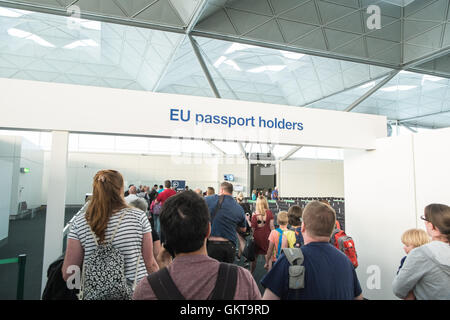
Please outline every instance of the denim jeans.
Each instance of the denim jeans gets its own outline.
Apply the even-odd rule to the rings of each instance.
[[[154,221],[154,226],[155,230],[158,234],[159,236],[160,234],[160,216],[158,215],[153,215]]]

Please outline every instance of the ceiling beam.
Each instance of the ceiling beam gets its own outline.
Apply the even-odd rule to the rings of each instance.
[[[379,80],[384,78],[390,74],[390,72],[386,72],[386,73],[363,82],[344,89],[340,91],[327,95],[321,98],[315,100],[306,104],[307,105],[302,105],[303,107],[307,107],[310,105],[323,100],[348,91],[352,90],[369,83],[375,81]]]
[[[394,70],[383,80],[364,94],[364,95],[359,98],[343,111],[348,112],[349,112],[356,108],[356,107],[368,98],[395,77],[400,71],[398,70]]]
[[[288,153],[278,160],[283,161],[284,161],[291,157],[293,155],[303,147],[304,146],[298,146],[293,148],[288,152]]]
[[[438,115],[446,113],[450,113],[450,110],[445,110],[447,111],[444,111],[428,114],[423,115],[409,118],[404,119],[400,120],[397,121],[400,123],[407,122],[423,118],[427,117],[432,116]]]
[[[207,66],[201,54],[199,46],[195,39],[190,35],[188,35],[188,37],[190,41],[193,48],[195,54],[209,84],[216,98],[221,98],[221,97]]]
[[[243,148],[242,142],[237,142],[239,147],[241,151],[241,153],[246,160],[248,160],[248,157],[244,147]]]
[[[450,46],[447,46],[422,57],[413,60],[407,63],[402,65],[401,68],[403,70],[407,70],[415,67],[425,63],[436,59],[446,55],[450,53]]]
[[[200,0],[203,2],[199,3],[199,4],[194,12],[190,21],[185,31],[185,32],[188,36],[196,25],[202,14],[207,6],[208,0]]]
[[[203,140],[214,149],[224,156],[228,155],[221,149],[210,140]]]
[[[415,130],[410,127],[409,126],[402,123],[400,123],[400,125],[412,132],[415,133],[417,133],[417,130]]]
[[[124,17],[124,18],[105,15],[98,13],[92,13],[81,10],[80,15],[81,19],[93,20],[97,21],[143,28],[175,33],[180,33],[184,34],[185,32],[184,28],[180,26],[180,27],[158,23],[139,21]],[[65,8],[58,8],[50,6],[46,6],[41,4],[25,3],[7,0],[0,0],[0,6],[17,9],[61,16],[70,17],[70,15]]]
[[[201,37],[238,43],[273,49],[305,54],[327,58],[335,59],[339,60],[373,65],[393,69],[400,69],[400,66],[392,64],[373,61],[368,60],[363,58],[358,58],[350,57],[336,53],[331,53],[324,51],[317,51],[317,50],[295,47],[285,44],[269,42],[260,40],[246,39],[233,35],[223,35],[211,32],[193,30],[190,35]]]

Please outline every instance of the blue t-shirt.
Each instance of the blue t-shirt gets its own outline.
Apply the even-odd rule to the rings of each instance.
[[[275,189],[273,192],[272,190],[271,198],[274,200],[278,199],[278,193]]]
[[[352,300],[363,292],[362,291],[356,273],[352,264],[346,255],[327,242],[313,242],[301,247],[304,256],[305,276],[305,287],[302,289],[289,289],[289,263],[283,253],[273,266],[271,270],[262,278],[261,283],[264,287],[269,289],[282,300]]]
[[[211,232],[211,236],[222,237],[231,241],[235,244],[237,242],[236,229],[239,227],[246,227],[245,220],[245,214],[243,209],[231,196],[225,195],[224,200],[221,207],[217,212],[214,219],[212,222]],[[219,195],[212,195],[205,198],[210,214],[212,215],[218,203],[219,199]]]

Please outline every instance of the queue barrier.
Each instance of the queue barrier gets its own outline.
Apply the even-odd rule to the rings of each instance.
[[[0,260],[0,265],[12,264],[17,263],[19,268],[18,269],[18,275],[17,290],[16,299],[19,300],[23,300],[24,298],[24,292],[25,272],[26,260],[27,256],[26,254],[22,254],[18,256],[19,257],[4,259]]]

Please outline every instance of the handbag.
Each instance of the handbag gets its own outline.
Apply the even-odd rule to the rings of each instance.
[[[253,236],[253,234],[250,234],[250,235],[247,239],[245,247],[242,253],[243,256],[249,261],[255,261],[255,244]]]
[[[162,206],[160,202],[156,204],[154,204],[152,212],[153,214],[159,216],[162,208]]]

